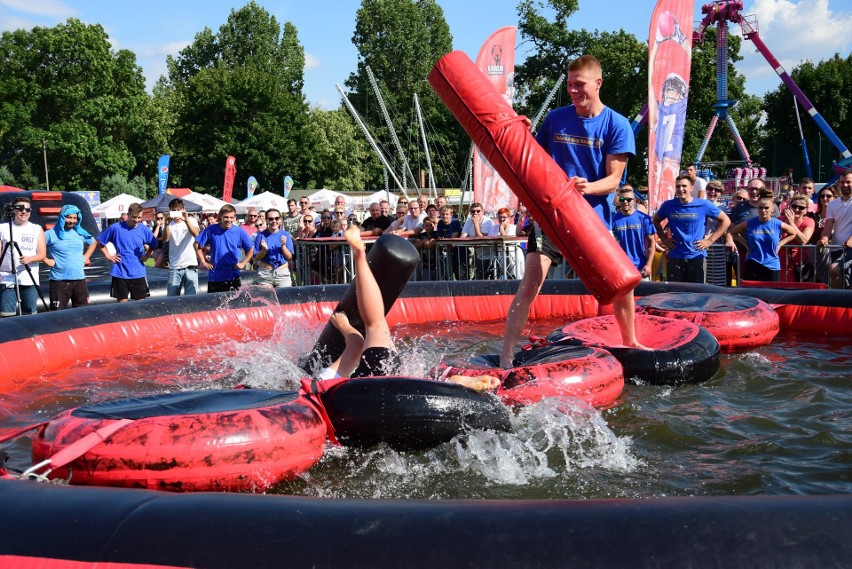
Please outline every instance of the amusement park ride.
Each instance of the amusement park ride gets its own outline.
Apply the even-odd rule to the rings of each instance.
[[[715,112],[696,157],[694,163],[700,166],[708,144],[719,121],[723,120],[729,127],[742,160],[746,167],[751,167],[752,161],[734,121],[728,112],[737,102],[728,98],[728,22],[739,24],[744,38],[750,40],[771,66],[794,96],[795,100],[813,119],[819,129],[839,152],[840,158],[835,164],[835,177],[828,183],[833,183],[838,173],[852,167],[852,155],[841,140],[765,44],[759,34],[756,15],[742,16],[743,3],[739,0],[713,2],[702,6],[702,12],[705,16],[693,33],[693,44],[702,43],[705,29],[715,24],[717,36],[716,72],[717,78]],[[647,108],[643,108],[633,124],[635,132],[647,118]]]

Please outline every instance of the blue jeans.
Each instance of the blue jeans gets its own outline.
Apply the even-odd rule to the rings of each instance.
[[[167,289],[167,296],[179,296],[182,288],[185,295],[196,295],[198,287],[198,268],[185,268],[183,269],[169,269],[169,279]]]
[[[15,316],[17,313],[17,299],[14,287],[7,287],[0,285],[0,317]],[[19,287],[20,291],[22,314],[37,314],[38,288],[32,285],[26,286],[22,285]]]

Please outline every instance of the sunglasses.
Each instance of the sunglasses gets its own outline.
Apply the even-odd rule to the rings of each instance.
[[[821,196],[820,194],[820,199],[832,199],[835,197],[831,194],[822,194]]]
[[[803,211],[807,208],[805,206],[795,205],[791,205],[790,208],[797,211]]]
[[[267,217],[267,221],[270,222],[274,221],[278,221],[282,218],[278,217]]]
[[[257,218],[258,216],[259,215],[249,214],[248,217],[251,218]]]
[[[323,220],[330,220],[331,218],[331,216],[326,216],[324,215],[320,218]]]
[[[634,201],[634,198],[625,198],[619,197],[618,200],[620,202],[626,202],[628,203]]]
[[[481,213],[482,211],[482,209],[474,209],[470,211],[473,213]]]
[[[31,208],[30,207],[20,206],[14,206],[14,209],[19,212],[31,212]]]
[[[309,224],[313,222],[313,219],[311,218],[306,218],[308,219],[304,219],[303,222],[305,224]]]

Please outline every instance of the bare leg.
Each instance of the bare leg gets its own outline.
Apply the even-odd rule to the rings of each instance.
[[[496,389],[501,384],[500,380],[494,377],[486,375],[482,375],[474,377],[459,375],[452,375],[447,380],[447,382],[456,383],[477,391],[490,391]]]
[[[365,245],[361,239],[360,230],[357,226],[352,226],[346,230],[344,235],[352,251],[352,256],[354,264],[356,296],[359,313],[365,325],[364,349],[372,347],[383,347],[393,349],[393,343],[385,316],[383,299],[381,291],[369,266],[366,257]]]
[[[364,343],[364,339],[360,332],[351,325],[345,313],[341,312],[336,312],[331,316],[330,321],[341,333],[344,337],[345,341],[345,348],[343,353],[328,367],[342,377],[349,377],[355,369],[359,362]]]
[[[527,255],[525,272],[516,294],[509,309],[503,341],[503,346],[500,355],[500,367],[506,369],[513,367],[512,361],[514,356],[515,347],[528,320],[531,305],[538,294],[545,280],[548,271],[551,265],[551,259],[539,253],[534,252]]]
[[[628,347],[640,349],[649,349],[638,342],[635,327],[635,303],[633,290],[630,291],[615,299],[613,303],[614,313],[615,318],[620,330],[623,344]]]

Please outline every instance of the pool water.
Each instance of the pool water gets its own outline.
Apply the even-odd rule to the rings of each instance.
[[[692,495],[819,494],[852,493],[852,392],[848,385],[852,348],[847,338],[807,337],[780,335],[772,345],[742,354],[723,355],[720,372],[705,384],[680,387],[627,385],[618,403],[601,411],[571,399],[552,399],[514,411],[514,433],[471,432],[427,452],[399,453],[383,446],[361,451],[329,446],[321,461],[303,476],[276,489],[278,493],[335,498],[485,498],[508,499],[629,497]],[[319,333],[319,327],[283,320],[276,327],[271,340],[266,332],[239,344],[177,347],[183,357],[155,352],[124,358],[91,361],[60,373],[51,374],[6,397],[0,407],[0,430],[45,420],[68,408],[105,399],[193,389],[229,388],[241,382],[254,387],[295,389],[304,373],[294,364]],[[498,352],[504,323],[440,323],[397,327],[393,330],[403,357],[403,375],[424,376],[441,358]],[[10,467],[20,470],[29,466],[29,438],[22,437],[4,447],[11,456]],[[566,322],[562,320],[533,322],[532,331],[541,336]]]

